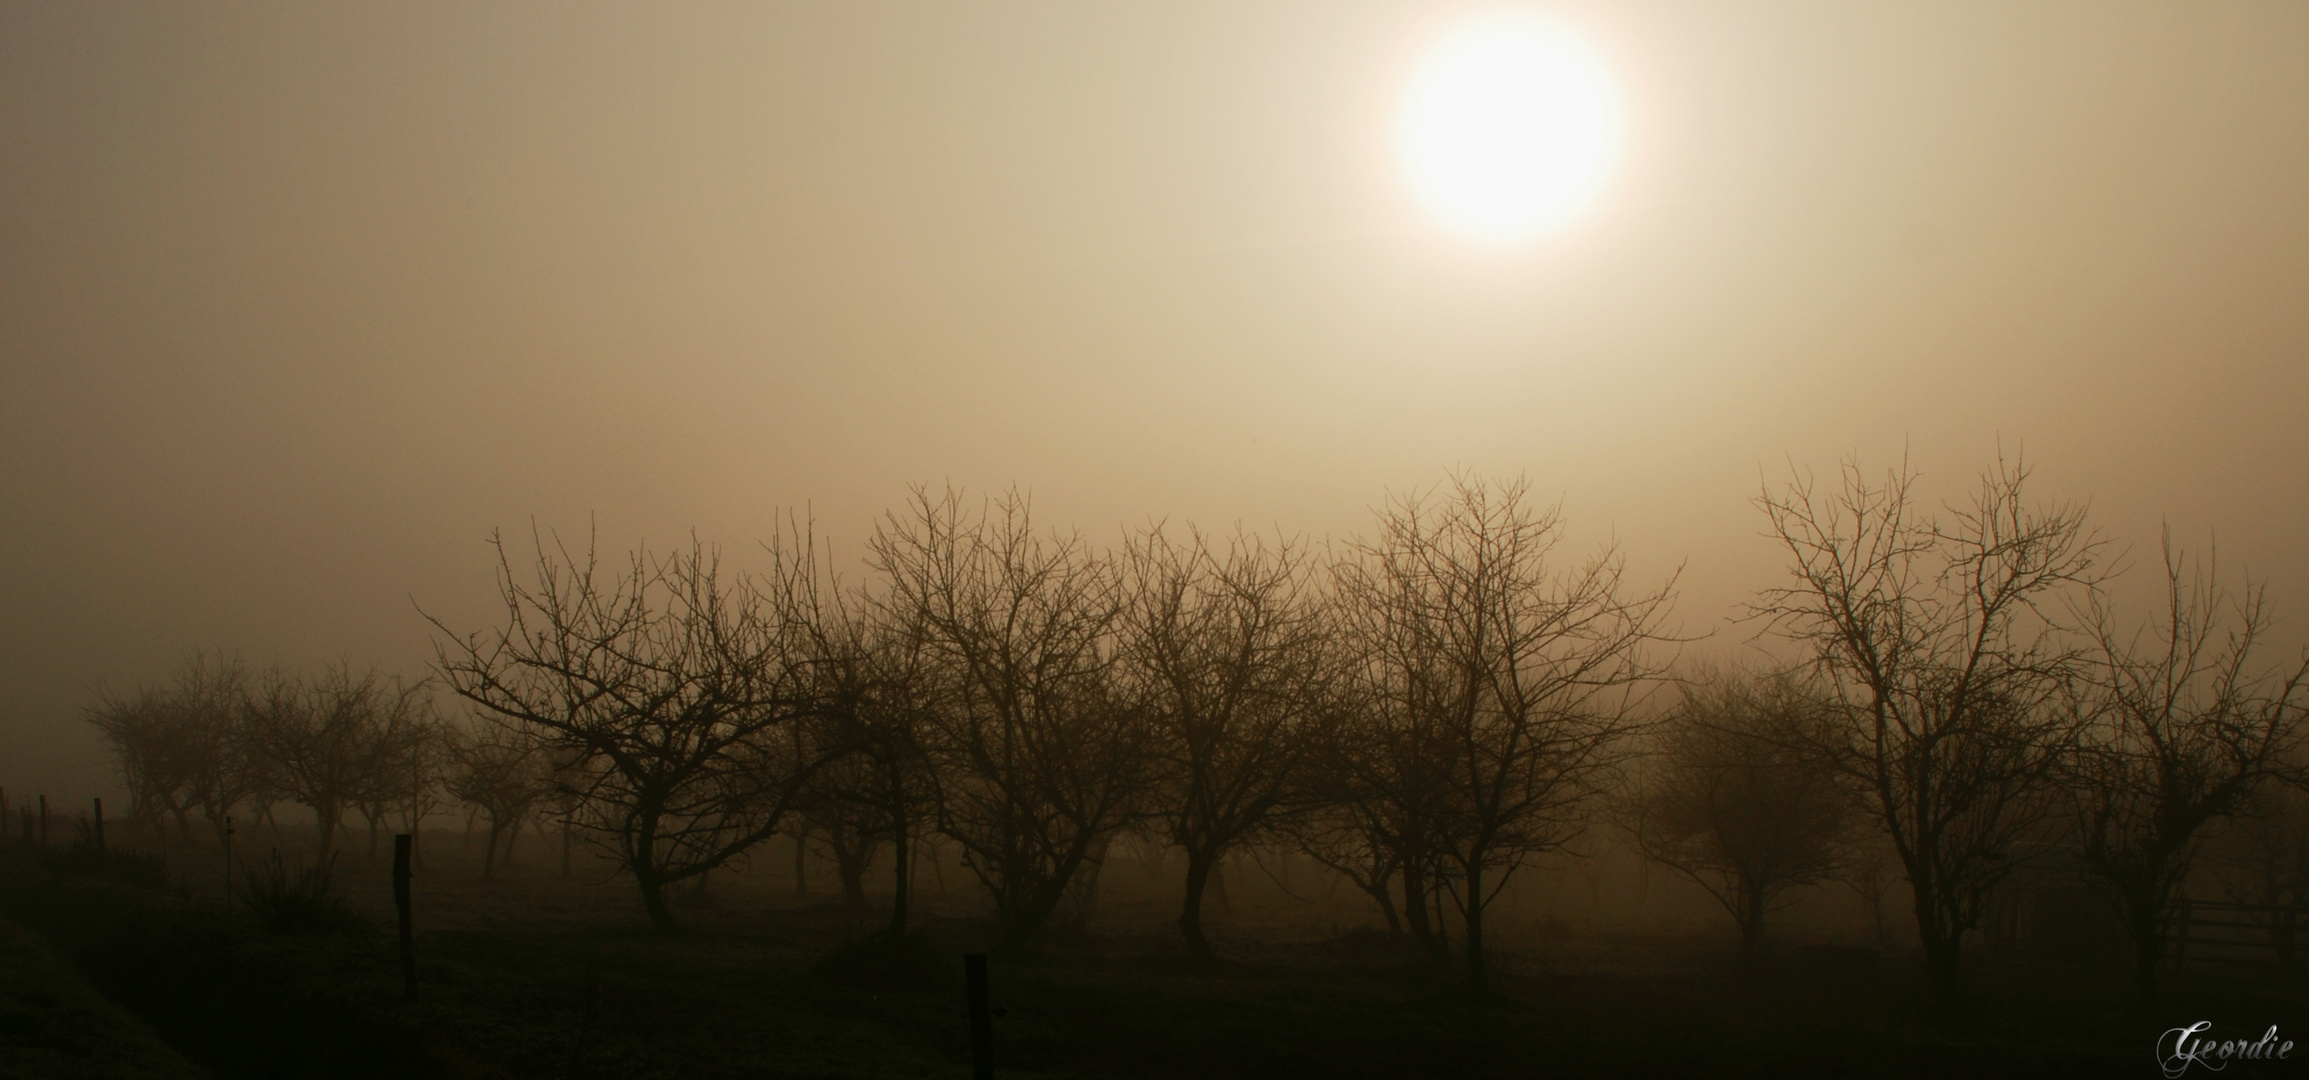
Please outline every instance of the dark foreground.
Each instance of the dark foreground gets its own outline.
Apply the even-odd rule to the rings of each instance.
[[[433,870],[420,888],[419,999],[404,1002],[389,922],[365,896],[389,896],[380,867],[358,861],[339,875],[357,916],[336,929],[280,934],[153,867],[8,848],[0,869],[0,1076],[696,1078],[735,1077],[967,1077],[969,1049],[959,955],[987,940],[991,926],[963,918],[938,918],[903,948],[873,944],[870,919],[831,906],[779,906],[733,888],[685,904],[692,931],[668,937],[639,930],[622,883],[566,882],[542,873],[483,885],[455,866]],[[2165,1028],[2210,1019],[2216,1036],[2309,1035],[2309,993],[2278,983],[2204,977],[2181,978],[2157,1018],[2141,1015],[2122,972],[1998,960],[1976,970],[1969,1016],[1931,1020],[1911,971],[1788,952],[1744,973],[1708,944],[1593,941],[1511,961],[1499,993],[1477,999],[1370,931],[1220,938],[1228,963],[1197,966],[1166,934],[1148,933],[1057,933],[1039,950],[993,957],[1000,1074],[1045,1077],[2029,1076],[2160,1076],[2153,1045]],[[2288,1062],[2189,1069],[2200,1076],[2309,1076],[2309,1038]]]

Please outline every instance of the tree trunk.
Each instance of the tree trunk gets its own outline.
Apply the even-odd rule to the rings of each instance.
[[[2144,1009],[2153,1014],[2158,1005],[2160,989],[2158,971],[2164,949],[2163,935],[2151,933],[2146,935],[2135,934],[2136,959],[2135,980],[2137,991]]]
[[[647,874],[637,873],[636,877],[639,884],[645,911],[654,929],[662,933],[669,933],[677,930],[679,926],[666,902],[664,894],[664,883],[653,871]]]
[[[2158,970],[2166,947],[2166,925],[2163,917],[2170,904],[2170,898],[2142,895],[2147,890],[2127,890],[2133,894],[2119,899],[2135,952],[2134,982],[2143,1008],[2153,1015],[2159,1000]]]
[[[1111,839],[1111,835],[1101,835],[1076,873],[1083,875],[1077,893],[1079,898],[1078,914],[1086,921],[1095,903]]]
[[[1467,891],[1464,904],[1464,921],[1465,925],[1464,946],[1467,960],[1470,988],[1479,993],[1488,993],[1490,986],[1484,948],[1483,922],[1484,904],[1484,887],[1483,860],[1479,857],[1470,859],[1465,874]]]
[[[1201,910],[1204,891],[1209,883],[1215,859],[1212,853],[1191,849],[1188,853],[1184,906],[1179,924],[1191,953],[1201,960],[1208,961],[1214,957],[1204,933]]]
[[[868,905],[864,882],[870,861],[873,845],[864,838],[844,835],[844,831],[836,830],[831,835],[836,858],[837,871],[842,883],[844,907],[852,911],[862,911]]]
[[[1387,926],[1390,941],[1400,943],[1404,936],[1405,928],[1389,888],[1395,873],[1391,870],[1366,886],[1358,883],[1377,903],[1381,910]]]
[[[342,814],[341,808],[325,805],[316,808],[317,825],[319,832],[319,842],[316,860],[326,860],[332,850],[334,839]]]
[[[492,814],[487,834],[487,846],[482,877],[484,881],[489,880],[493,873],[499,836],[503,828]]]
[[[892,914],[888,932],[893,939],[903,938],[908,930],[911,877],[912,848],[903,814],[895,817],[893,839],[894,869]]]
[[[1947,927],[1927,886],[1917,884],[1914,888],[1920,941],[1923,947],[1926,970],[1935,1008],[1946,1017],[1961,1013],[1963,1001],[1961,957],[1961,931]]]
[[[1403,911],[1413,938],[1437,961],[1445,960],[1445,951],[1431,924],[1429,891],[1422,869],[1407,859],[1402,868],[1404,902]]]
[[[1048,879],[1030,888],[1021,883],[1020,891],[1008,905],[998,904],[1004,926],[1003,946],[1022,945],[1038,935],[1058,909],[1075,874],[1079,873],[1090,856],[1091,841],[1078,839],[1074,847],[1054,866]]]
[[[1742,938],[1742,953],[1743,963],[1752,966],[1760,957],[1764,940],[1764,903],[1760,891],[1751,887],[1743,887],[1738,899],[1738,913],[1737,918]]]

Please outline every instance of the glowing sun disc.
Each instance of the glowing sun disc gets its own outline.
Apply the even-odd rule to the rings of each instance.
[[[1447,36],[1418,72],[1403,114],[1403,151],[1411,183],[1423,203],[1449,228],[1485,240],[1514,241],[1544,233],[1573,217],[1597,194],[1612,164],[1619,137],[1619,110],[1605,70],[1585,44],[1561,28],[1535,17],[1501,14],[1472,23]]]

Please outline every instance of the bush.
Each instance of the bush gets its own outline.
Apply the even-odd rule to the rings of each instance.
[[[266,930],[277,933],[338,934],[361,935],[370,929],[365,921],[345,906],[345,898],[331,881],[335,855],[309,868],[300,865],[292,874],[275,848],[260,871],[243,864],[237,891],[238,899]]]
[[[164,860],[155,855],[98,847],[88,826],[84,821],[72,846],[59,854],[50,849],[43,860],[45,868],[58,875],[104,880],[155,892],[167,889],[167,872]]]

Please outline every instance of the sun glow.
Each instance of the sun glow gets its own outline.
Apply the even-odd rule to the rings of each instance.
[[[1582,41],[1555,25],[1531,16],[1497,15],[1472,23],[1447,36],[1419,71],[1404,111],[1402,145],[1410,181],[1423,203],[1451,229],[1488,242],[1514,242],[1543,234],[1576,216],[1593,199],[1608,174],[1619,140],[1620,112],[1604,68]]]

